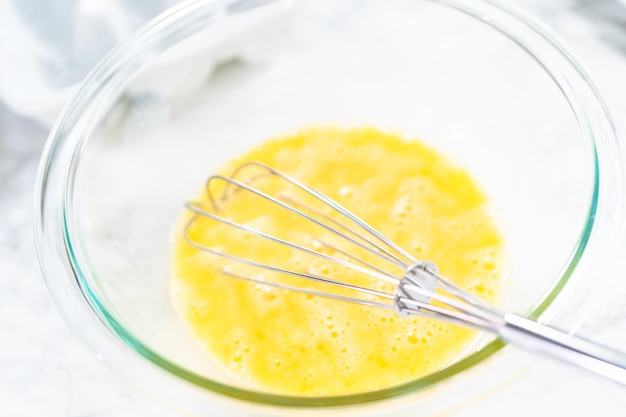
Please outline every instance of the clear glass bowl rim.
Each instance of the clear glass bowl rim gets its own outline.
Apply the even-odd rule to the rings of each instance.
[[[78,311],[90,315],[91,324],[98,327],[82,337],[100,357],[106,357],[113,368],[124,375],[125,364],[140,359],[135,353],[162,369],[192,384],[226,396],[260,404],[296,407],[322,407],[360,404],[392,398],[419,391],[449,378],[483,361],[502,349],[504,342],[497,339],[464,359],[438,372],[405,384],[374,392],[343,396],[318,398],[285,396],[247,390],[219,383],[179,367],[144,345],[115,320],[89,287],[85,275],[90,273],[81,260],[79,245],[73,245],[71,209],[74,176],[82,148],[94,123],[90,118],[101,108],[106,108],[106,91],[102,88],[109,83],[109,93],[114,90],[114,83],[133,73],[144,63],[194,30],[194,24],[188,25],[186,33],[179,28],[187,21],[198,23],[202,16],[218,18],[280,0],[188,0],[158,17],[128,41],[118,47],[94,69],[70,104],[66,108],[51,132],[41,160],[35,199],[35,237],[38,255],[44,277],[59,309],[70,326],[80,335],[85,327],[76,316]],[[594,188],[585,225],[568,265],[550,292],[534,308],[531,317],[538,318],[549,308],[567,282],[586,248],[596,222],[603,219],[597,209],[601,194],[599,151],[604,154],[619,146],[612,118],[594,84],[569,48],[553,34],[518,9],[489,0],[434,0],[481,20],[511,39],[524,49],[551,75],[570,103],[583,133],[592,142],[595,164]],[[559,55],[567,66],[560,68],[560,80],[533,52],[535,47],[514,34],[519,28],[505,27],[495,20],[485,18],[490,12],[505,15],[525,30],[539,36],[545,43],[540,47],[551,49],[552,54]],[[584,79],[595,102],[581,100],[563,84],[570,76]],[[599,116],[602,123],[611,127],[613,137],[602,138],[606,143],[598,147],[591,115]],[[132,348],[131,355],[120,353],[106,355],[109,350],[127,351]],[[57,276],[64,277],[62,284]]]

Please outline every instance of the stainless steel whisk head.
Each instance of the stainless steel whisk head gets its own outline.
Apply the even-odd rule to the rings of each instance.
[[[502,314],[489,304],[440,275],[436,265],[427,261],[420,261],[339,203],[299,181],[261,162],[249,162],[238,167],[231,176],[213,175],[206,182],[207,203],[188,202],[185,207],[193,213],[183,232],[188,244],[198,249],[223,258],[233,263],[301,280],[302,286],[290,284],[257,278],[252,274],[246,275],[227,267],[220,270],[224,275],[261,285],[373,307],[394,310],[401,317],[420,315],[492,332],[512,343],[558,357],[620,382],[626,384],[626,355],[595,344],[513,314]],[[206,218],[263,240],[268,244],[280,245],[307,256],[329,262],[367,277],[374,282],[386,282],[387,291],[376,285],[372,287],[357,285],[335,276],[328,276],[305,269],[288,269],[220,251],[194,239],[190,231],[201,218]],[[331,236],[342,244],[335,244],[322,237],[312,236],[308,244],[290,241],[247,224],[234,221],[221,211],[228,199],[241,192],[250,193],[264,202],[280,206],[284,211],[314,225],[326,237]],[[253,185],[265,178],[274,178],[295,189],[299,197],[281,191],[273,194]],[[217,196],[215,191],[217,183],[222,183],[221,195]],[[343,293],[320,289],[319,284],[326,288],[338,288]],[[307,281],[316,283],[317,287],[311,288],[304,285]]]
[[[490,329],[498,324],[499,316],[493,307],[439,275],[437,267],[431,262],[417,260],[410,254],[340,204],[293,178],[259,162],[251,162],[241,166],[229,177],[214,175],[207,180],[206,189],[211,211],[202,203],[188,202],[185,206],[195,214],[184,229],[185,238],[190,245],[202,250],[225,258],[231,261],[282,274],[346,289],[372,297],[368,298],[343,295],[269,281],[264,281],[223,269],[224,274],[259,284],[368,306],[394,310],[403,317],[415,314],[441,319],[482,329]],[[317,275],[304,270],[296,271],[257,262],[215,250],[194,240],[188,232],[199,216],[203,216],[267,240],[348,268],[373,278],[389,282],[395,286],[395,291],[390,293],[351,284],[332,277]],[[249,192],[260,198],[278,205],[285,210],[317,225],[323,230],[340,238],[345,244],[342,249],[318,239],[312,239],[310,247],[290,242],[243,224],[236,223],[220,214],[220,205],[237,192]],[[307,194],[327,207],[329,211],[339,215],[333,217],[317,208],[283,194],[271,195],[251,185],[260,178],[268,175],[277,177]],[[378,266],[359,258],[346,250],[344,246],[352,246],[373,255],[388,266],[401,271],[398,275],[391,274],[384,266]],[[217,198],[213,192],[213,182],[225,182],[221,196]],[[253,168],[256,174],[245,180],[237,179]],[[321,246],[326,247],[339,256],[335,256],[315,250]],[[441,305],[432,305],[431,300],[437,300]]]

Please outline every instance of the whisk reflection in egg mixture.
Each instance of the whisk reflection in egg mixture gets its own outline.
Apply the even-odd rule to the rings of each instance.
[[[320,193],[301,182],[260,162],[249,162],[238,167],[230,177],[218,175],[211,176],[206,183],[207,203],[189,202],[185,206],[192,214],[183,231],[187,243],[200,250],[224,259],[226,263],[221,270],[222,274],[258,285],[323,297],[362,305],[366,308],[380,308],[394,311],[401,317],[419,315],[491,332],[510,343],[564,360],[626,385],[626,354],[565,333],[514,314],[502,313],[489,304],[440,275],[437,266],[431,262],[418,260],[336,201]],[[268,250],[277,245],[288,248],[303,259],[298,270],[267,264],[233,253],[223,253],[217,248],[208,246],[190,232],[197,221],[214,221],[228,226],[250,245],[257,245],[259,251]],[[257,216],[269,205],[279,205],[285,217],[277,221],[288,219],[299,228],[298,233],[274,233],[252,219],[233,219],[225,205],[239,193],[250,193],[259,199],[248,211]],[[330,267],[314,268],[315,260],[321,260]]]

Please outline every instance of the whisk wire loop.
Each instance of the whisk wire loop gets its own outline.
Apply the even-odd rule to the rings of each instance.
[[[224,176],[216,175],[209,178],[206,184],[210,184],[211,181],[220,180],[224,181],[241,189],[251,192],[264,199],[276,204],[285,209],[307,220],[365,250],[389,262],[394,262],[372,249],[368,247],[311,216],[299,210],[280,200],[242,182]],[[244,226],[238,225],[222,217],[221,221],[230,225],[271,240],[310,253],[310,250],[303,248],[281,239],[275,238],[262,232],[254,231]],[[199,209],[196,203],[189,203],[188,208],[193,211],[203,211],[199,213],[213,218],[216,220],[215,216],[205,210]],[[397,283],[397,278],[386,275],[378,274],[377,276],[371,275],[375,278],[379,278],[392,283]],[[366,274],[372,274],[372,272],[346,262],[339,262],[346,266],[352,267]],[[320,253],[320,256],[325,257],[326,260],[335,261],[335,259],[327,257]]]
[[[230,177],[219,175],[211,176],[206,183],[207,196],[214,212],[209,211],[202,203],[188,202],[185,207],[195,214],[185,227],[184,234],[187,242],[196,248],[233,261],[264,270],[312,281],[348,290],[356,293],[391,301],[386,303],[355,297],[253,278],[225,268],[221,272],[226,275],[263,285],[375,307],[393,309],[402,316],[418,314],[429,317],[443,319],[457,323],[465,322],[482,329],[490,328],[499,316],[491,306],[452,284],[440,275],[434,264],[427,262],[419,262],[369,225],[335,201],[292,178],[262,163],[250,162],[237,168]],[[250,234],[345,267],[375,279],[380,279],[396,285],[394,294],[387,293],[310,273],[290,270],[223,253],[196,242],[191,236],[190,229],[200,215]],[[238,191],[246,191],[277,205],[362,249],[377,256],[392,266],[403,269],[396,275],[343,249],[317,238],[313,242],[344,258],[334,256],[297,244],[218,215],[224,203]],[[342,216],[368,233],[367,237],[322,211],[288,196],[274,197],[250,184],[267,175],[276,176],[310,195],[335,210]],[[235,179],[246,168],[262,168],[266,173],[253,175],[246,182]],[[214,198],[212,184],[215,180],[226,182],[220,198]],[[403,256],[414,263],[410,265],[399,257]],[[445,307],[431,304],[433,299]],[[354,235],[349,236],[338,229]]]
[[[256,161],[251,161],[241,165],[235,170],[231,176],[232,179],[244,169],[248,167],[258,167],[265,170],[270,174],[279,177],[293,185],[299,189],[314,197],[319,201],[327,205],[359,227],[364,231],[370,234],[379,241],[403,256],[409,261],[406,265],[411,265],[417,263],[417,260],[409,253],[350,211],[343,206],[327,196],[319,192],[296,179],[273,168],[263,163]],[[225,189],[223,196],[227,196],[227,190]]]
[[[223,275],[260,285],[372,307],[394,311],[402,317],[418,315],[491,332],[518,345],[555,356],[619,382],[626,384],[626,357],[623,353],[567,334],[513,314],[502,314],[489,304],[442,276],[435,265],[426,261],[419,261],[381,233],[335,201],[293,178],[259,162],[249,162],[238,167],[230,177],[215,175],[206,181],[207,195],[212,211],[208,210],[205,204],[189,201],[185,207],[193,213],[183,230],[185,240],[194,248],[242,265],[313,282],[320,285],[313,288],[265,279],[265,276],[239,272],[227,265],[220,270]],[[331,278],[315,273],[290,270],[219,251],[195,240],[193,232],[194,223],[201,218],[207,218],[261,238],[363,274],[373,280],[382,280],[395,286],[393,293],[350,283],[337,276]],[[316,236],[311,242],[335,256],[297,244],[218,215],[224,204],[236,191],[247,191],[281,207],[367,253],[384,262],[384,267]],[[348,221],[348,225],[319,209],[286,195],[273,197],[250,184],[268,175],[275,176],[311,196]],[[248,177],[245,182],[235,179],[247,168],[262,169],[264,173]],[[211,184],[215,181],[225,181],[225,186],[219,199],[214,197]],[[322,288],[342,289],[340,294]],[[399,269],[397,273],[388,272],[387,267]]]
[[[198,206],[198,203],[190,202],[186,204],[186,208],[198,215],[204,216],[232,227],[279,244],[302,252],[311,255],[319,257],[323,259],[346,267],[362,273],[368,275],[373,278],[377,278],[388,282],[397,283],[397,278],[390,278],[388,275],[379,273],[358,265],[325,254],[282,239],[264,232],[232,221],[221,216],[216,215]],[[189,226],[186,231],[187,241],[194,241],[189,236]],[[201,249],[207,249],[205,245],[194,244],[195,247]],[[221,255],[221,252],[211,251],[216,254]]]

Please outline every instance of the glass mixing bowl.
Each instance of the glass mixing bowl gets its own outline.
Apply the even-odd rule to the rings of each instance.
[[[508,244],[507,288],[498,306],[566,330],[574,330],[598,290],[610,279],[612,262],[620,247],[623,228],[623,180],[619,144],[611,117],[592,81],[571,52],[557,37],[520,11],[496,2],[480,0],[395,1],[305,0],[300,1],[190,0],[162,15],[109,55],[88,77],[51,132],[39,172],[35,214],[36,243],[44,276],[64,318],[97,356],[138,389],[161,402],[193,415],[239,415],[292,414],[297,407],[336,413],[431,415],[459,407],[502,385],[528,367],[533,358],[486,334],[454,364],[422,378],[380,391],[336,397],[286,397],[244,385],[205,358],[174,313],[167,296],[171,234],[184,204],[220,164],[259,141],[310,125],[373,126],[420,138],[468,169],[490,197]]]

